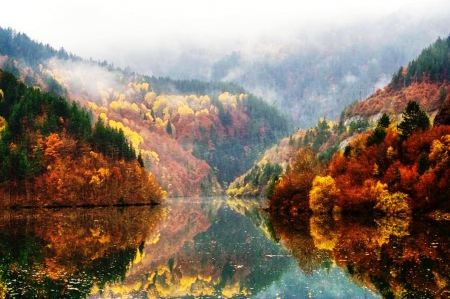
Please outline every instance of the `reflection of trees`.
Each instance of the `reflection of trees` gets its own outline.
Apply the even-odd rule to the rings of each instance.
[[[159,229],[160,235],[157,243],[146,245],[144,258],[130,270],[119,291],[112,286],[111,291],[115,296],[124,295],[136,297],[190,298],[207,297],[237,298],[250,297],[281,278],[289,263],[284,250],[270,239],[267,232],[261,229],[265,227],[266,222],[265,215],[249,202],[241,201],[231,204],[224,198],[193,201],[188,204],[174,200],[170,204],[170,211]]]
[[[330,255],[329,251],[316,248],[315,242],[310,233],[310,225],[309,214],[300,214],[296,219],[291,222],[283,222],[276,216],[272,214],[272,221],[274,229],[281,242],[287,249],[297,260],[300,268],[307,274],[311,275],[315,270],[319,268],[321,264],[327,264],[330,260]]]
[[[144,242],[154,230],[157,224],[164,214],[164,209],[160,207],[131,207],[123,209],[111,208],[85,209],[39,210],[3,211],[0,216],[0,277],[1,282],[0,293],[5,292],[6,296],[18,296],[24,298],[85,298],[93,287],[101,287],[109,282],[121,280],[132,262],[142,249]]]
[[[450,227],[450,222],[437,222],[429,220],[413,220],[409,217],[401,218],[387,217],[375,219],[371,219],[346,216],[336,219],[306,216],[305,219],[298,219],[290,223],[279,221],[274,217],[273,222],[275,230],[282,242],[292,253],[298,261],[301,268],[307,273],[318,267],[326,258],[330,258],[350,275],[354,281],[377,291],[385,298],[447,298],[450,294],[450,241],[448,234]]]
[[[319,249],[329,250],[333,250],[335,246],[339,236],[337,234],[336,228],[334,227],[335,223],[329,214],[324,214],[320,215],[312,215],[310,219],[310,234],[314,241],[315,247]]]

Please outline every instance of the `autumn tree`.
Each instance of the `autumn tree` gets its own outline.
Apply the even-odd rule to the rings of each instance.
[[[390,216],[408,215],[411,214],[411,210],[409,207],[407,202],[408,196],[407,194],[400,192],[396,192],[392,194],[386,191],[379,196],[375,209],[381,210],[383,212],[387,215]]]
[[[337,199],[339,192],[336,186],[334,179],[330,176],[316,176],[312,183],[312,187],[309,193],[309,201],[311,210],[316,214],[328,214],[332,211]]]
[[[318,160],[316,154],[308,148],[304,147],[297,152],[295,160],[292,165],[292,166],[280,180],[278,184],[274,188],[270,202],[270,208],[275,212],[279,212],[283,213],[287,212],[292,215],[296,215],[300,211],[307,211],[310,209],[309,204],[309,195],[314,179],[317,175],[323,175],[326,169],[326,165],[322,162]]]

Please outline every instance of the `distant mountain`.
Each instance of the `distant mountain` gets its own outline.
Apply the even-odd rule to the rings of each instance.
[[[90,111],[93,121],[101,120],[110,127],[122,131],[124,135],[147,168],[151,171],[170,196],[183,196],[220,193],[234,178],[249,168],[265,149],[273,144],[283,136],[288,135],[288,121],[281,113],[261,99],[247,92],[236,84],[205,82],[194,80],[176,80],[139,75],[129,69],[121,70],[105,62],[88,61],[67,53],[63,50],[57,51],[48,46],[33,42],[29,38],[10,29],[1,29],[0,55],[0,66],[18,76],[26,85],[38,87],[67,97]]]
[[[305,129],[313,126],[319,117],[325,117],[336,120],[343,108],[355,101],[359,101],[373,93],[376,89],[384,87],[398,68],[416,57],[424,47],[438,38],[448,35],[450,23],[448,16],[442,13],[423,17],[399,12],[383,19],[334,28],[312,36],[300,35],[294,39],[247,51],[243,50],[232,53],[212,65],[212,79],[237,82],[257,95],[263,95],[283,111],[291,115],[297,125]]]

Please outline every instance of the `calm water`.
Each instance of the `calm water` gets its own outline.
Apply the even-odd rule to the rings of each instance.
[[[188,198],[171,200],[161,206],[147,207],[6,211],[0,212],[0,298],[382,298],[406,297],[411,298],[447,298],[450,279],[450,253],[449,226],[447,222],[411,222],[406,219],[399,220],[383,219],[372,221],[315,218],[299,219],[294,223],[269,222],[261,208],[263,202],[217,198]]]

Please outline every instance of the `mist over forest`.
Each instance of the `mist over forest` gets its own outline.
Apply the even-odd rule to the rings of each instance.
[[[438,38],[447,36],[450,20],[446,14],[450,9],[450,4],[444,0],[420,1],[365,1],[361,3],[350,1],[335,2],[326,0],[302,3],[259,1],[216,1],[212,2],[197,0],[173,3],[156,1],[150,5],[135,0],[125,5],[113,1],[107,6],[82,0],[78,3],[51,5],[32,2],[26,4],[12,3],[0,15],[3,27],[10,27],[52,47],[63,47],[68,51],[86,59],[105,61],[117,67],[129,69],[143,75],[185,80],[223,81],[236,83],[291,116],[296,126],[306,128],[313,126],[318,118],[324,116],[330,119],[336,119],[344,108],[352,102],[363,99],[388,83],[395,72],[418,55],[420,51]],[[23,18],[14,17],[14,11],[21,11]]]
[[[424,14],[406,10],[397,12],[386,16],[330,26],[308,28],[290,35],[280,32],[278,37],[250,41],[230,45],[226,44],[219,50],[216,44],[210,47],[186,41],[173,48],[153,48],[123,54],[119,61],[126,64],[140,73],[178,79],[197,79],[207,81],[221,81],[232,82],[241,85],[291,116],[297,126],[305,128],[313,126],[318,118],[324,116],[331,119],[336,119],[344,108],[353,102],[363,99],[388,83],[396,71],[417,56],[423,49],[437,38],[447,36],[450,23],[450,19],[443,14],[432,10]]]

